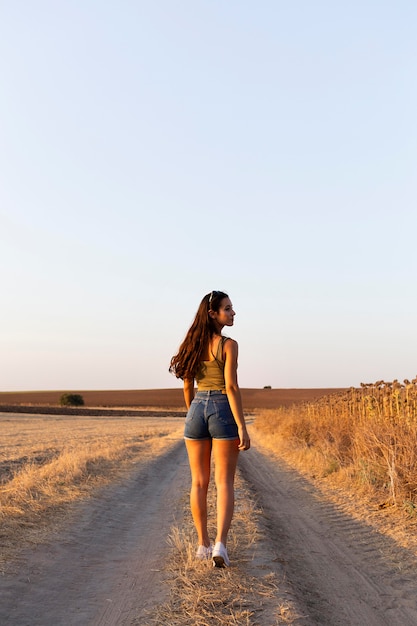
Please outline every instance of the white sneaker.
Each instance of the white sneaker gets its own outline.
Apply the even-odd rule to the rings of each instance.
[[[230,566],[230,562],[228,556],[227,550],[223,543],[217,542],[214,547],[212,553],[213,562],[213,566],[222,568]]]
[[[203,545],[200,545],[197,550],[196,555],[195,555],[197,559],[202,560],[207,560],[211,558],[213,549],[213,544],[211,544],[208,547]]]

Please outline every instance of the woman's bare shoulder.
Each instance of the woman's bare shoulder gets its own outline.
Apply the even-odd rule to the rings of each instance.
[[[223,344],[223,348],[226,353],[229,352],[237,352],[238,348],[238,344],[237,341],[229,337],[224,337]]]

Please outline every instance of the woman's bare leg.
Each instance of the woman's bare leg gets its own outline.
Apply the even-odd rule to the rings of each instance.
[[[186,439],[185,441],[190,465],[192,482],[190,496],[190,503],[192,515],[197,532],[199,545],[209,546],[210,544],[207,527],[207,494],[210,477],[210,463],[212,444],[211,440],[192,440]]]
[[[229,440],[213,439],[213,454],[215,466],[215,480],[217,492],[217,528],[216,543],[221,542],[226,546],[228,532],[230,528],[234,510],[234,480],[238,456],[239,452],[238,448],[239,440]]]

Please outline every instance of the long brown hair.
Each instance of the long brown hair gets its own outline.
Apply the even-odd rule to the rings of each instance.
[[[172,373],[178,378],[185,380],[190,380],[194,379],[204,356],[207,352],[209,341],[216,332],[216,327],[214,321],[209,314],[209,310],[217,312],[223,299],[229,296],[221,291],[213,291],[204,296],[197,311],[195,318],[182,343],[177,354],[171,358],[169,370]]]

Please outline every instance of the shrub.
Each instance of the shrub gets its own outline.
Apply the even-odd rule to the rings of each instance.
[[[60,405],[63,406],[83,406],[84,404],[84,400],[82,396],[83,395],[77,394],[66,393],[61,396],[60,401]]]

